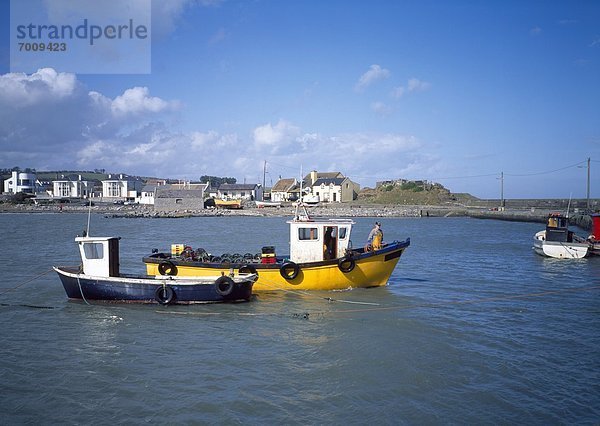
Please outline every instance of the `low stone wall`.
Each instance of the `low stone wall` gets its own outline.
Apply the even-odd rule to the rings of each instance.
[[[316,217],[423,217],[474,217],[472,218],[545,223],[549,213],[558,210],[533,208],[525,209],[506,209],[502,211],[486,208],[482,208],[458,206],[423,206],[337,204],[308,207],[309,214]],[[152,206],[142,205],[107,205],[99,206],[91,206],[92,213],[101,214],[113,218],[178,218],[198,216],[209,216],[213,217],[226,216],[290,217],[294,215],[296,209],[290,205],[277,208],[266,208],[246,207],[241,210],[232,210],[212,208],[196,210],[187,210],[167,212],[156,212]],[[34,213],[65,213],[74,212],[81,213],[88,212],[89,206],[79,205],[22,205],[0,204],[0,213],[13,213],[17,212]],[[591,218],[588,214],[572,213],[570,219],[570,223],[587,231],[591,230]]]

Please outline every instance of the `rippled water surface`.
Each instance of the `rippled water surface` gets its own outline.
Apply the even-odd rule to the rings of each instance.
[[[78,256],[73,237],[85,228],[87,216],[74,214],[4,214],[0,216],[0,251],[4,265],[0,286],[0,358],[0,420],[1,424],[228,423],[342,424],[455,423],[486,424],[561,423],[598,424],[600,420],[600,257],[569,261],[545,259],[532,253],[532,237],[541,224],[455,218],[383,219],[385,240],[411,238],[412,244],[403,255],[387,287],[336,292],[260,292],[251,303],[163,307],[95,304],[68,301],[56,274],[47,272],[53,264],[78,264]],[[288,253],[288,226],[282,218],[109,219],[93,215],[91,234],[121,236],[121,270],[143,273],[141,258],[153,248],[166,249],[173,243],[185,243],[214,252],[258,252],[263,245],[275,245],[278,253]],[[374,220],[358,218],[352,237],[355,246],[362,245]]]

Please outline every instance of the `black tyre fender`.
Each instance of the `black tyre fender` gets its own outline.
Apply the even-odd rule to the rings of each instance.
[[[171,286],[163,285],[165,286],[159,286],[155,291],[155,299],[159,304],[163,305],[167,305],[174,301],[175,297],[175,293]]]
[[[344,257],[339,259],[338,264],[338,268],[344,273],[348,273],[352,271],[355,268],[356,264],[355,260],[351,257],[347,256]]]
[[[170,261],[164,261],[159,263],[158,268],[158,272],[162,275],[167,275],[176,276],[178,271],[176,265],[174,264]]]
[[[295,279],[298,275],[300,271],[299,267],[296,263],[291,261],[286,261],[288,262],[283,263],[280,268],[280,273],[283,278],[287,280],[291,280]]]
[[[224,297],[230,295],[234,288],[234,281],[230,277],[226,276],[220,276],[215,282],[215,289],[218,294]]]
[[[238,272],[241,274],[256,274],[258,277],[258,273],[256,269],[253,265],[250,265],[246,264],[239,268]]]

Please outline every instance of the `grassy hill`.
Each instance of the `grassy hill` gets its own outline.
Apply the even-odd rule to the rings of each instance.
[[[452,194],[449,190],[438,184],[432,185],[420,185],[414,182],[405,182],[392,184],[382,185],[375,189],[371,188],[363,188],[358,195],[358,202],[362,203],[385,204],[414,205],[441,205],[451,203],[460,203],[468,198],[473,199],[477,199],[467,194]]]

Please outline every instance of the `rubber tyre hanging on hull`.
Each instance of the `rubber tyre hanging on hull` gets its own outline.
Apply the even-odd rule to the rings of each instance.
[[[298,275],[300,271],[300,270],[299,266],[295,263],[291,261],[288,261],[283,264],[280,268],[280,273],[283,278],[287,280],[291,280],[295,279]]]
[[[176,276],[178,271],[177,266],[170,261],[164,261],[158,264],[158,271],[161,275],[165,275]]]
[[[338,269],[344,273],[348,273],[352,271],[355,267],[356,264],[354,259],[350,257],[346,256],[344,257],[339,259],[338,264]]]
[[[155,299],[159,304],[164,305],[168,305],[173,301],[175,297],[175,293],[173,289],[169,286],[158,286],[155,292]]]
[[[217,293],[221,296],[225,297],[230,295],[233,291],[235,283],[230,277],[226,276],[220,276],[215,282],[215,288]]]

